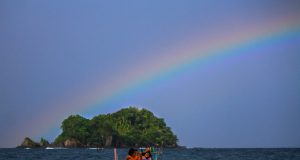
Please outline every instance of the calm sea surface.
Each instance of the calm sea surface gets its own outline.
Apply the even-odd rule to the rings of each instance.
[[[160,160],[300,160],[300,149],[164,149]],[[82,160],[113,160],[113,149],[93,150],[95,149],[54,149],[50,150],[42,149],[0,149],[0,159],[23,160]],[[118,149],[119,160],[124,160],[126,156],[127,149]]]

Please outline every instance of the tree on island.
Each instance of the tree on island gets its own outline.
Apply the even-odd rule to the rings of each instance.
[[[42,147],[47,147],[49,144],[49,142],[43,138],[41,138],[39,145]]]
[[[153,113],[146,109],[140,109],[133,107],[128,107],[111,114],[101,114],[94,117],[90,120],[78,115],[72,115],[63,121],[61,126],[62,132],[51,145],[46,139],[41,138],[40,143],[37,143],[26,137],[23,142],[19,147],[45,147],[49,146],[54,147],[115,147],[113,146],[122,147],[135,147],[151,145],[158,145],[166,147],[177,147],[177,137],[166,124],[163,118],[157,118]]]
[[[150,144],[154,144],[161,145],[169,147],[177,147],[177,136],[172,133],[171,128],[166,126],[164,119],[155,117],[153,113],[145,109],[140,109],[133,107],[128,108],[122,109],[114,113],[105,115],[103,114],[96,116],[90,120],[85,118],[78,115],[72,115],[63,121],[61,128],[63,132],[55,139],[55,144],[65,144],[67,140],[75,142],[76,140],[76,147],[80,146],[83,147],[97,147],[99,146],[104,147],[121,146],[119,147],[140,146],[145,146]]]

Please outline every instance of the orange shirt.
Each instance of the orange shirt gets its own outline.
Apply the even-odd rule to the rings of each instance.
[[[138,156],[130,156],[130,155],[126,157],[126,160],[140,160],[142,159]]]

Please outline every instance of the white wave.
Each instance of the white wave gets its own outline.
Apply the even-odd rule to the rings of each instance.
[[[66,149],[68,148],[58,147],[53,147],[55,148],[49,147],[44,148],[47,149]]]

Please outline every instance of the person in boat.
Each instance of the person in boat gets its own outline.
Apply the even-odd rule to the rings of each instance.
[[[147,160],[147,159],[145,155],[147,153],[143,152],[142,155],[142,160]]]
[[[151,152],[151,148],[145,148],[147,149],[143,152],[142,153],[142,160],[152,160],[152,156],[150,150]]]
[[[142,160],[152,160],[152,154],[151,156],[150,152],[143,152],[142,155]]]
[[[136,149],[130,148],[128,152],[128,157],[127,155],[126,160],[141,160],[141,155],[140,154]]]

